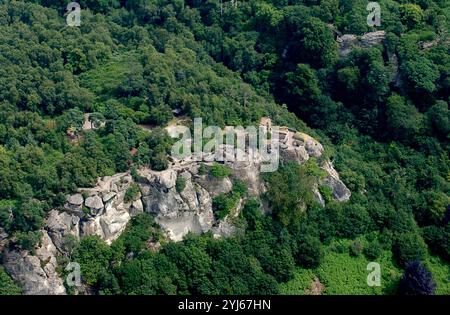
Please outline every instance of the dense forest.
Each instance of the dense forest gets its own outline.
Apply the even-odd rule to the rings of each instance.
[[[239,218],[246,232],[232,237],[216,239],[207,233],[199,236],[189,234],[182,242],[166,242],[157,253],[145,248],[148,238],[161,239],[161,233],[150,214],[135,216],[123,234],[109,246],[97,237],[86,237],[71,246],[70,257],[62,257],[61,267],[70,261],[80,262],[83,280],[97,294],[305,294],[314,279],[320,279],[326,294],[450,294],[450,0],[381,0],[381,25],[372,27],[366,23],[368,0],[238,0],[236,7],[226,0],[81,0],[81,27],[67,27],[65,13],[68,0],[3,0],[0,7],[0,231],[10,235],[8,246],[32,251],[39,238],[48,211],[64,204],[67,195],[79,187],[91,187],[98,177],[146,166],[156,170],[166,169],[172,140],[162,128],[177,113],[219,126],[257,124],[262,116],[270,116],[276,124],[294,127],[318,138],[353,196],[344,204],[327,198],[324,208],[315,203],[306,188],[318,171],[310,164],[283,164],[278,171],[264,176],[269,188],[265,197],[272,210],[272,215],[262,215],[259,200],[248,199]],[[378,30],[387,32],[383,44],[354,49],[344,57],[338,54],[337,37],[343,34],[361,35]],[[372,261],[380,262],[383,270],[382,287],[368,287],[366,265]],[[17,294],[21,291],[0,265],[0,294]],[[105,127],[88,133],[82,130],[84,114],[89,113],[93,124],[105,123]],[[139,127],[139,123],[155,126],[150,134]],[[308,208],[297,212],[299,200]],[[409,281],[421,281],[420,289]]]

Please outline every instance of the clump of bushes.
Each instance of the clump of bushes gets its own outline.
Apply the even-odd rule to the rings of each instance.
[[[229,214],[231,210],[235,208],[239,201],[242,196],[244,196],[247,191],[247,187],[244,182],[236,179],[233,183],[233,188],[231,192],[227,193],[223,193],[213,198],[213,209],[216,219],[219,220],[225,218]]]
[[[320,193],[324,199],[326,203],[331,202],[333,199],[332,191],[330,187],[325,185],[320,185],[318,189]]]
[[[127,203],[131,202],[137,199],[139,195],[140,191],[139,186],[135,183],[133,183],[127,190],[125,193],[124,197],[124,201]]]
[[[179,191],[179,193],[183,191],[186,186],[186,179],[182,176],[178,176],[176,182],[176,189],[178,193]]]
[[[209,169],[209,174],[214,177],[217,178],[224,178],[230,175],[231,173],[231,169],[228,167],[222,164],[214,163],[216,164],[211,165]]]
[[[361,242],[359,241],[354,241],[350,246],[350,252],[349,250],[350,255],[355,257],[359,256],[362,252],[363,250],[363,246]]]

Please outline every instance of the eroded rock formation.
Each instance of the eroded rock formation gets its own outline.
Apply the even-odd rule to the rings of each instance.
[[[56,271],[57,265],[56,255],[58,251],[46,231],[42,231],[43,235],[41,239],[41,242],[35,250],[35,255],[31,255],[28,251],[10,251],[6,250],[4,256],[4,267],[14,280],[17,283],[21,286],[24,294],[35,295],[61,295],[66,293],[62,280]]]
[[[109,244],[119,237],[132,217],[144,211],[153,214],[157,223],[165,230],[168,238],[174,241],[180,241],[189,232],[200,234],[211,230],[214,237],[230,236],[241,230],[233,225],[233,219],[238,216],[245,201],[241,199],[231,213],[223,219],[218,220],[214,217],[212,201],[215,196],[230,192],[233,188],[232,177],[242,181],[247,185],[249,197],[259,198],[267,189],[260,173],[262,158],[256,153],[251,160],[241,161],[226,158],[224,162],[231,170],[231,175],[223,178],[216,178],[209,174],[205,174],[200,171],[201,164],[211,165],[215,162],[203,162],[190,159],[173,163],[165,171],[155,171],[147,168],[139,169],[135,180],[128,172],[100,178],[94,188],[80,188],[77,193],[67,197],[67,201],[63,208],[50,211],[46,219],[41,244],[33,255],[26,251],[11,251],[5,253],[5,267],[11,275],[23,288],[25,294],[64,294],[65,290],[61,279],[56,272],[56,255],[67,255],[67,245],[73,239],[78,240],[87,235],[97,235]],[[340,179],[331,162],[322,159],[324,148],[318,141],[308,135],[285,127],[277,129],[281,159],[302,163],[313,157],[320,161],[319,165],[328,175],[312,188],[317,200],[322,206],[326,203],[320,193],[317,185],[324,184],[330,187],[336,200],[345,201],[350,198],[351,193]],[[126,196],[127,190],[139,187],[138,193],[130,198]],[[230,154],[229,146],[224,145],[221,149],[226,157]],[[177,187],[177,178],[183,178],[183,187]]]
[[[366,48],[371,47],[374,45],[383,43],[386,35],[385,31],[375,31],[359,36],[352,34],[345,34],[341,36],[338,36],[336,40],[338,44],[338,53],[340,57],[344,57],[350,53],[354,47],[361,47]]]

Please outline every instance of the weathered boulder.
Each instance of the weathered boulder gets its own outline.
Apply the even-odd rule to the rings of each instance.
[[[155,171],[148,169],[142,169],[138,171],[139,181],[145,183],[157,183],[160,187],[165,189],[169,189],[175,186],[177,177],[176,171],[169,169],[162,171]]]
[[[80,236],[97,235],[103,239],[106,243],[111,244],[113,240],[117,239],[126,227],[131,217],[143,211],[143,205],[139,195],[133,202],[125,203],[124,198],[126,192],[133,182],[132,176],[128,173],[121,173],[111,176],[107,176],[100,178],[94,188],[82,188],[79,190],[90,195],[85,201],[85,206],[91,209],[91,216],[83,218],[80,227]]]
[[[104,192],[102,196],[102,199],[104,203],[106,203],[116,196],[118,194],[115,192]]]
[[[208,191],[212,198],[223,193],[227,193],[231,191],[233,187],[233,185],[231,181],[228,177],[222,178],[216,178],[212,176],[208,175],[204,175],[204,176],[199,177],[198,176],[197,181],[202,187]]]
[[[60,252],[65,252],[65,244],[69,235],[73,237],[78,240],[80,236],[80,229],[79,225],[80,219],[78,216],[64,212],[59,212],[56,210],[51,210],[48,215],[45,221],[45,228],[51,238],[53,243]]]
[[[144,210],[144,208],[142,200],[140,198],[134,201],[133,201],[129,209],[129,212],[131,216],[134,216],[138,214],[143,212]]]
[[[111,244],[113,240],[119,237],[120,235],[126,227],[127,224],[131,218],[131,216],[129,212],[125,210],[120,210],[111,206],[110,208],[106,210],[104,215],[100,216],[99,222],[102,230],[103,238],[106,242],[106,243]]]
[[[313,194],[316,201],[323,207],[325,206],[325,201],[323,197],[319,191],[317,185],[313,188]]]
[[[56,271],[57,265],[56,256],[57,250],[47,232],[43,230],[43,235],[41,239],[41,243],[36,250],[36,255],[32,255],[27,251],[5,251],[4,260],[4,267],[14,280],[17,283],[21,286],[24,294],[29,295],[58,295],[67,294],[62,280]]]
[[[84,237],[85,236],[91,236],[96,235],[105,240],[105,236],[101,225],[100,224],[100,216],[96,216],[98,217],[89,218],[85,221],[82,222],[80,228],[80,236]]]
[[[67,197],[67,201],[64,206],[65,209],[73,213],[81,216],[82,214],[82,208],[84,201],[84,199],[82,195],[80,194],[73,194],[75,195],[70,195]]]
[[[231,168],[233,176],[247,184],[247,191],[250,196],[254,197],[258,197],[267,190],[261,178],[260,173],[260,161],[256,160],[251,161],[245,161],[241,162],[227,163],[227,166]]]
[[[212,227],[214,220],[212,209],[212,203],[211,194],[197,182],[194,180],[194,176],[189,171],[191,167],[187,167],[181,170],[179,176],[175,171],[167,172],[160,172],[144,169],[138,171],[139,179],[139,183],[141,190],[143,203],[145,211],[156,215],[156,221],[161,227],[167,231],[169,237],[173,240],[181,240],[184,235],[190,232],[199,234],[207,231]],[[177,176],[185,177],[185,186],[183,190],[178,192],[175,186]]]
[[[73,194],[75,195],[71,195],[67,198],[67,202],[71,205],[76,206],[80,206],[82,205],[84,200],[82,195],[80,194]]]
[[[327,177],[323,180],[324,184],[328,185],[331,189],[333,193],[334,198],[339,201],[346,201],[350,199],[351,193],[350,191],[340,179],[339,175],[335,169],[330,161],[324,161],[321,166],[327,173]]]
[[[97,195],[93,195],[95,196],[90,196],[86,198],[85,202],[85,206],[91,209],[91,210],[95,210],[98,213],[99,210],[103,209],[104,205],[101,197]]]

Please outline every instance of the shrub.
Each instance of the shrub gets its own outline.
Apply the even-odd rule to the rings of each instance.
[[[297,263],[303,267],[308,268],[314,268],[318,267],[323,259],[324,255],[323,248],[319,238],[308,235],[302,239],[299,243],[296,257],[297,259]]]
[[[381,254],[382,252],[382,248],[379,242],[377,241],[371,241],[364,249],[364,255],[370,260],[374,260],[378,258]]]
[[[247,191],[247,185],[242,181],[237,179],[233,181],[233,193],[235,193],[241,196],[245,195]]]
[[[333,199],[332,191],[330,187],[325,185],[321,185],[323,186],[319,186],[318,190],[324,199],[326,203],[331,202]]]
[[[21,294],[21,290],[14,282],[11,278],[4,270],[1,266],[0,269],[0,295],[19,295]]]
[[[236,194],[225,194],[223,193],[213,198],[213,210],[215,215],[218,220],[225,218],[236,205],[240,197]]]
[[[426,246],[421,236],[415,233],[408,232],[398,235],[394,243],[393,249],[397,260],[400,266],[405,266],[408,262],[413,261],[421,260],[425,256],[426,252]]]
[[[73,260],[79,263],[81,267],[81,272],[83,280],[89,285],[93,285],[97,283],[98,278],[101,273],[109,272],[109,262],[112,255],[110,247],[98,236],[87,236],[82,239],[78,247],[74,251]]]
[[[126,191],[124,197],[124,201],[127,203],[131,202],[137,199],[139,195],[140,191],[139,186],[135,183],[134,183],[130,185],[130,186]]]
[[[201,163],[199,167],[199,175],[203,175],[207,174],[207,169],[205,164],[203,163]]]
[[[186,179],[182,176],[178,176],[176,182],[176,188],[177,192],[182,192],[186,186]]]
[[[216,178],[224,178],[230,175],[231,173],[231,172],[230,168],[222,164],[221,164],[216,163],[211,166],[210,165],[209,174],[212,176]]]
[[[350,255],[356,257],[360,255],[361,254],[363,250],[363,246],[360,241],[355,241],[350,245],[349,250]]]

